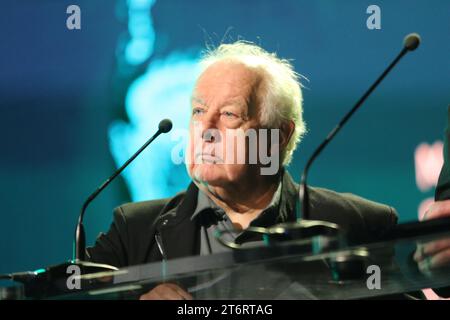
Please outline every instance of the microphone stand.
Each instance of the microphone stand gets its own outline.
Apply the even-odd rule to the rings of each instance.
[[[338,245],[345,240],[345,235],[343,230],[336,224],[324,221],[310,220],[310,212],[309,193],[307,185],[307,175],[312,164],[315,160],[347,122],[350,118],[361,106],[368,97],[407,52],[415,50],[420,45],[420,35],[413,33],[406,36],[404,40],[404,45],[401,51],[387,68],[370,87],[356,103],[352,109],[347,113],[333,130],[328,135],[325,139],[315,150],[307,162],[302,174],[299,192],[299,197],[301,208],[297,203],[297,221],[279,224],[273,226],[268,228],[265,233],[269,243],[274,242],[290,240],[298,240],[320,236],[337,237],[338,241]],[[319,252],[322,249],[318,248]]]
[[[25,297],[30,298],[44,298],[49,296],[72,292],[74,291],[68,288],[67,282],[68,276],[75,274],[68,271],[77,269],[76,275],[79,276],[103,272],[100,284],[105,284],[112,280],[111,273],[118,270],[118,268],[106,264],[102,264],[86,261],[86,249],[85,232],[83,224],[84,215],[88,206],[129,164],[152,142],[161,134],[169,132],[172,128],[172,121],[165,119],[159,123],[158,131],[134,154],[118,169],[99,187],[89,196],[82,206],[75,232],[74,251],[74,255],[73,259],[63,263],[34,271],[28,272],[21,272],[3,275],[0,275],[0,279],[7,279],[19,282],[24,284]],[[88,279],[87,284],[92,288],[93,281]]]
[[[162,133],[168,133],[172,128],[172,124],[170,120],[166,119],[160,122],[158,130],[140,149],[136,152],[118,169],[99,187],[88,197],[82,206],[77,225],[75,233],[74,258],[75,262],[85,261],[85,251],[86,247],[85,242],[85,232],[83,224],[84,215],[86,210],[89,205],[112,181],[152,142]]]

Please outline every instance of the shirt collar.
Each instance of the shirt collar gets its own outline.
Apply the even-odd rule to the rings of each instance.
[[[206,225],[217,224],[218,221],[224,220],[226,214],[224,210],[208,197],[209,196],[199,188],[197,198],[197,204],[193,214],[192,213],[191,219],[200,218],[202,225]],[[272,198],[270,203],[254,221],[252,221],[251,225],[258,225],[262,226],[267,224],[274,223],[278,220],[279,210],[282,196],[283,184],[283,177],[279,181],[277,189]]]

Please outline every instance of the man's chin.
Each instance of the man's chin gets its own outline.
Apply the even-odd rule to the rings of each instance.
[[[207,166],[202,165],[193,169],[193,173],[191,176],[195,181],[203,184],[207,184],[213,186],[220,186],[224,184],[227,180],[216,168],[214,168]]]

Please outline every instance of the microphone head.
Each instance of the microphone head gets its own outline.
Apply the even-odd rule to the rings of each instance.
[[[159,130],[161,133],[165,133],[169,132],[172,128],[172,121],[168,119],[164,119],[160,121],[159,126]]]
[[[421,39],[418,33],[412,33],[408,35],[407,35],[404,40],[404,46],[407,50],[412,51],[416,49],[419,46]]]

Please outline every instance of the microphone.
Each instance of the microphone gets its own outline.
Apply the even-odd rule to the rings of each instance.
[[[407,35],[404,40],[404,46],[407,50],[412,51],[413,51],[420,45],[421,39],[419,34],[415,33],[410,33],[412,34]]]
[[[361,106],[373,91],[400,60],[408,51],[414,51],[419,46],[421,39],[417,33],[411,33],[404,38],[404,44],[402,49],[395,59],[370,87],[356,103],[353,107],[332,130],[325,139],[316,149],[308,160],[301,177],[300,190],[299,194],[300,196],[300,202],[302,205],[302,216],[297,216],[298,220],[302,219],[309,219],[310,216],[309,195],[307,188],[307,176],[311,166],[314,161],[342,128],[351,117]]]
[[[134,154],[85,200],[82,206],[75,232],[74,255],[73,260],[68,261],[61,264],[48,267],[34,271],[20,272],[10,274],[0,275],[0,280],[6,279],[24,284],[24,288],[25,296],[29,298],[44,298],[50,295],[56,295],[71,291],[67,288],[65,278],[68,278],[68,266],[78,266],[81,275],[103,272],[109,273],[118,270],[117,268],[109,265],[90,262],[85,261],[85,251],[86,247],[85,240],[85,233],[83,223],[84,215],[89,204],[143,151],[143,150],[161,134],[169,132],[172,128],[172,122],[168,119],[164,119],[159,124],[157,132]]]
[[[296,205],[297,211],[297,221],[278,224],[267,228],[250,229],[250,231],[263,234],[267,244],[283,241],[297,240],[311,238],[318,236],[330,237],[337,241],[324,241],[320,248],[313,245],[313,251],[317,252],[332,246],[339,246],[346,243],[346,239],[342,231],[337,224],[324,221],[310,220],[310,212],[309,193],[307,187],[307,178],[310,167],[314,161],[342,128],[350,118],[361,106],[368,97],[405,54],[409,51],[415,50],[420,44],[420,36],[415,33],[405,36],[402,50],[381,75],[376,80],[356,103],[352,109],[347,113],[333,130],[332,130],[325,139],[315,150],[312,155],[308,160],[302,174],[299,190],[299,199],[300,203]]]
[[[137,156],[152,142],[162,133],[168,133],[172,128],[172,123],[170,119],[165,119],[160,121],[157,132],[134,154],[118,169],[101,185],[88,197],[82,206],[75,233],[74,258],[75,262],[84,261],[85,259],[85,252],[86,248],[85,239],[85,232],[83,224],[84,215],[87,208],[90,203],[115,179]]]

